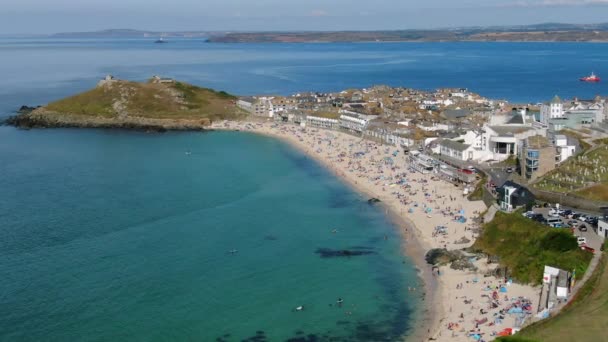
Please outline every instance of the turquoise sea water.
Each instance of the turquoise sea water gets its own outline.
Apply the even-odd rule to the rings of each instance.
[[[244,133],[186,133],[148,134],[107,130],[20,130],[0,126],[0,341],[172,340],[222,341],[259,340],[280,341],[290,339],[362,341],[392,340],[411,331],[418,299],[408,294],[407,286],[418,285],[414,267],[401,251],[397,232],[380,209],[372,206],[315,163],[276,140]],[[157,74],[239,94],[288,94],[301,91],[331,91],[381,84],[428,89],[440,87],[467,87],[488,97],[534,102],[546,100],[554,95],[588,97],[608,93],[607,83],[585,84],[576,79],[593,71],[602,76],[607,73],[608,44],[530,43],[326,44],[208,44],[195,40],[177,40],[157,45],[148,40],[53,40],[1,38],[0,45],[0,121],[22,105],[42,104],[92,87],[105,73],[140,81]],[[369,248],[374,254],[350,258],[320,258],[317,248],[354,248]],[[335,307],[337,298],[344,298],[344,307]],[[303,312],[291,312],[298,305],[306,306]],[[235,256],[226,252],[238,248]]]
[[[1,126],[0,165],[0,220],[1,224],[0,255],[0,341],[100,341],[119,340],[140,341],[161,340],[234,341],[263,336],[270,342],[298,338],[345,341],[391,340],[410,331],[417,299],[407,297],[407,286],[417,286],[414,267],[401,255],[399,235],[379,208],[373,207],[312,161],[276,140],[247,133],[184,133],[152,134],[112,131],[55,129],[23,131]],[[323,258],[315,252],[319,248],[341,249],[367,247],[374,254],[348,258]],[[342,307],[335,306],[338,298],[345,300]],[[291,311],[304,304],[304,312]],[[238,249],[234,256],[226,251]]]

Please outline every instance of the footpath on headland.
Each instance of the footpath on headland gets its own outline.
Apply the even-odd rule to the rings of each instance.
[[[538,297],[540,288],[512,283],[497,278],[484,276],[497,264],[489,264],[483,259],[474,261],[477,271],[454,270],[446,266],[433,268],[424,261],[424,252],[434,248],[444,248],[448,250],[459,250],[471,246],[474,242],[478,231],[474,219],[487,209],[483,201],[469,201],[464,197],[462,189],[428,174],[410,172],[404,155],[394,147],[380,144],[340,132],[316,129],[303,129],[299,126],[278,124],[270,122],[257,123],[224,121],[214,123],[211,128],[221,130],[247,131],[278,138],[284,140],[316,160],[357,190],[372,198],[378,198],[390,211],[401,231],[404,241],[404,251],[415,261],[425,285],[425,290],[410,288],[412,295],[423,295],[427,306],[419,316],[420,324],[416,325],[418,330],[410,338],[414,340],[457,341],[471,341],[471,334],[477,334],[485,340],[492,340],[502,329],[515,327],[517,316],[503,313],[503,306],[528,305]],[[497,301],[502,304],[488,310],[488,299],[500,289],[506,289],[507,293],[501,292]]]

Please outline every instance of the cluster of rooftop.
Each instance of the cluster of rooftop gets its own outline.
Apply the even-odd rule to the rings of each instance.
[[[573,99],[565,102],[557,96],[549,102],[534,105],[514,106],[505,101],[487,99],[466,89],[444,89],[428,92],[405,88],[394,88],[386,86],[375,86],[368,89],[354,89],[333,93],[300,93],[289,96],[265,96],[240,98],[237,105],[253,115],[270,118],[278,121],[291,122],[304,126],[328,129],[338,129],[402,147],[407,150],[417,147],[431,152],[452,165],[463,165],[473,162],[498,162],[510,159],[519,159],[518,167],[522,176],[531,181],[542,176],[573,155],[580,149],[578,140],[560,133],[565,129],[578,129],[603,124],[606,120],[608,109],[603,98],[598,97],[592,100]]]

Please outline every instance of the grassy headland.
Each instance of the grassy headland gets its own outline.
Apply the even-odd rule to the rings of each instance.
[[[524,217],[518,212],[511,214],[499,212],[492,221],[485,225],[482,233],[472,248],[494,256],[498,256],[501,266],[506,266],[517,281],[524,283],[539,284],[542,280],[544,266],[548,265],[567,270],[576,269],[577,276],[582,276],[586,270],[592,257],[591,253],[583,251],[579,248],[576,239],[568,230],[549,227]]]
[[[157,126],[171,129],[204,127],[215,120],[236,119],[243,114],[235,105],[236,97],[221,91],[217,91],[180,82],[171,82],[161,83],[152,81],[144,83],[120,80],[101,81],[94,89],[50,103],[29,113],[20,115],[14,119],[16,125],[52,127],[57,126],[112,127],[133,128],[151,126]]]

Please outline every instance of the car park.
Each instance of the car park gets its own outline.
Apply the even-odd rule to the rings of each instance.
[[[547,222],[547,221],[543,214],[537,213],[531,217],[531,219],[538,222],[543,223],[543,224]]]
[[[521,215],[528,218],[531,218],[536,215],[536,213],[532,211],[528,211],[524,213]]]

